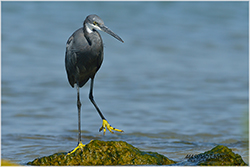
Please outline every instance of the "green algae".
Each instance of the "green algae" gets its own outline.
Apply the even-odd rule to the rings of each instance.
[[[133,146],[123,141],[105,141],[93,140],[82,149],[84,150],[78,149],[73,153],[67,156],[67,152],[60,153],[56,153],[52,155],[38,158],[33,161],[28,163],[28,165],[43,166],[74,166],[79,165],[84,166],[93,165],[170,165],[172,164],[180,166],[189,165],[196,166],[194,165],[205,166],[247,166],[247,164],[242,160],[241,156],[232,152],[232,150],[225,146],[221,145],[215,147],[209,151],[200,154],[194,155],[189,157],[187,161],[176,163],[175,161],[171,160],[164,156],[155,152],[147,152],[141,151]]]
[[[80,165],[84,166],[91,165],[168,165],[176,163],[175,161],[171,160],[166,157],[155,152],[145,152],[141,151],[133,146],[123,141],[105,141],[93,140],[83,148],[83,150],[79,149],[75,152],[69,155],[65,152],[66,153],[56,153],[52,155],[46,157],[38,158],[33,161],[28,163],[28,165],[34,165],[39,166],[37,165],[50,166],[66,166],[70,165],[71,166]]]
[[[247,164],[242,160],[241,156],[232,152],[232,150],[227,147],[222,145],[218,145],[211,150],[197,155],[195,155],[188,159],[189,162],[193,162],[197,165],[204,166],[247,166]]]

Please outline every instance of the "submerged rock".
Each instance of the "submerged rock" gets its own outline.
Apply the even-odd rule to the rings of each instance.
[[[241,156],[232,152],[232,150],[227,147],[222,145],[218,145],[211,150],[197,155],[192,156],[187,160],[190,162],[194,163],[193,165],[212,166],[247,166],[247,164],[243,161]]]
[[[171,160],[166,157],[155,152],[144,152],[123,141],[105,141],[93,140],[83,148],[83,150],[79,149],[75,152],[69,155],[65,152],[66,153],[56,153],[52,155],[46,157],[38,158],[33,161],[28,163],[28,165],[37,165],[35,166],[42,165],[49,166],[54,165],[58,166],[59,165],[64,166],[71,165],[69,166],[79,165],[83,166],[88,165],[168,165],[176,163],[175,161]]]

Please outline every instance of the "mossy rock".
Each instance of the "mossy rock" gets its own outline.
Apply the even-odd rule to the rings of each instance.
[[[19,164],[14,163],[8,160],[1,159],[1,166],[19,166]]]
[[[69,165],[72,166],[79,165],[83,166],[90,165],[167,165],[176,163],[175,161],[171,160],[166,157],[155,152],[144,152],[123,141],[105,141],[93,140],[83,148],[83,150],[79,149],[75,152],[69,155],[66,153],[56,153],[49,156],[36,159],[33,161],[28,163],[28,165],[34,165],[36,166],[41,165],[50,166],[54,165],[59,166],[65,166]]]
[[[222,145],[218,145],[211,150],[197,155],[195,155],[188,159],[189,162],[193,162],[197,165],[204,166],[247,166],[247,164],[242,160],[241,156],[232,152],[232,150],[227,147]]]

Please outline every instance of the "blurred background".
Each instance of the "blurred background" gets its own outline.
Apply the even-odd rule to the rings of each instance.
[[[248,84],[249,8],[248,2],[1,2],[2,31],[1,74],[1,157],[22,164],[39,157],[59,152],[71,151],[77,144],[77,121],[76,90],[71,88],[67,79],[64,64],[66,41],[73,32],[81,27],[86,16],[90,14],[97,14],[103,19],[106,25],[123,39],[126,43],[121,43],[106,33],[100,32],[104,42],[104,62],[96,76],[94,88],[94,98],[107,119],[112,126],[124,130],[124,133],[107,134],[97,132],[103,123],[88,98],[89,88],[89,82],[81,90],[82,114],[82,137],[84,143],[88,143],[91,139],[108,140],[123,140],[142,150],[158,152],[176,161],[182,161],[187,154],[197,154],[208,150],[219,144],[226,145],[241,156],[248,164]]]

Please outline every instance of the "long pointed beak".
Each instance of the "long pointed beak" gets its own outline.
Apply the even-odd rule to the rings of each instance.
[[[101,28],[100,29],[105,32],[109,34],[118,40],[124,43],[124,41],[116,34],[107,27],[104,25],[99,27]]]

